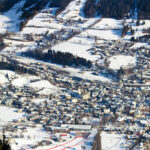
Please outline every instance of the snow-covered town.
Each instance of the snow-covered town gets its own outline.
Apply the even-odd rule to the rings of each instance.
[[[100,15],[90,18],[85,18],[83,10],[86,4],[87,0],[73,0],[57,15],[58,7],[48,7],[55,0],[50,0],[44,8],[37,12],[31,17],[20,27],[21,20],[18,19],[22,14],[21,8],[24,9],[27,0],[21,0],[9,10],[0,14],[0,114],[0,139],[5,135],[10,145],[12,150],[112,150],[150,150],[150,40],[147,31],[150,27],[150,20],[142,19],[137,21],[137,2],[135,1],[135,9],[132,15],[119,19],[104,17]],[[35,6],[30,6],[27,10]]]

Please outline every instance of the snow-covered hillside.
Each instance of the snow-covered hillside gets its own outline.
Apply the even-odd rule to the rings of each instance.
[[[20,17],[22,13],[20,10],[20,8],[21,10],[24,4],[24,0],[16,4],[8,11],[1,14],[0,15],[0,34],[3,34],[7,32],[17,32],[19,31],[20,23]]]
[[[6,134],[13,150],[30,149],[40,150],[44,149],[65,150],[91,150],[94,144],[97,143],[97,139],[101,138],[102,149],[107,150],[123,150],[127,149],[134,144],[136,138],[140,137],[148,137],[149,130],[147,130],[149,123],[148,118],[149,98],[149,87],[150,73],[149,69],[150,43],[150,20],[143,18],[138,19],[139,15],[138,1],[122,0],[118,2],[114,0],[17,0],[10,10],[4,11],[0,14],[0,117],[0,130],[6,123],[8,127]],[[94,143],[94,136],[96,138]],[[132,137],[130,133],[133,133]]]

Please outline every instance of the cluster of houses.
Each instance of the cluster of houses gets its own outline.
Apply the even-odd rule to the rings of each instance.
[[[107,41],[107,40],[102,44],[97,44],[92,48],[88,50],[93,55],[97,55],[101,58],[100,59],[96,61],[94,71],[98,73],[96,74],[102,73],[100,74],[110,75],[113,77],[114,77],[119,80],[123,80],[126,83],[142,83],[146,81],[147,82],[149,81],[149,77],[142,76],[147,72],[148,74],[150,67],[150,63],[149,65],[150,60],[149,55],[150,57],[150,52],[148,48],[144,47],[134,48],[134,44],[136,43],[130,42],[123,42],[119,40],[120,41]],[[128,66],[124,67],[123,67],[119,70],[117,70],[109,68],[109,63],[110,65],[109,58],[113,56],[118,56],[116,55],[133,56],[135,59],[136,57],[136,65],[134,66],[130,64]],[[122,72],[121,70],[122,68]]]
[[[12,128],[12,131],[17,130],[21,128],[22,123],[28,124],[31,123],[33,127],[39,124],[47,131],[53,133],[64,132],[68,133],[72,131],[89,131],[93,128],[96,128],[98,124],[91,122],[87,122],[82,118],[97,118],[102,125],[102,130],[109,132],[114,131],[120,134],[125,134],[127,139],[133,144],[139,137],[142,138],[142,142],[147,142],[150,138],[150,93],[149,95],[150,87],[150,68],[149,64],[150,60],[149,58],[150,54],[148,49],[144,47],[137,49],[132,48],[133,43],[127,42],[129,43],[118,41],[107,41],[102,44],[98,46],[98,45],[89,50],[92,53],[100,56],[102,60],[106,60],[104,64],[96,62],[91,70],[92,71],[115,77],[114,82],[109,83],[106,82],[86,80],[72,75],[62,69],[55,68],[43,63],[24,63],[18,60],[19,56],[13,55],[13,57],[5,54],[1,55],[0,61],[4,63],[15,65],[19,67],[8,66],[8,64],[6,69],[11,69],[22,74],[27,73],[36,75],[56,86],[62,88],[59,92],[47,95],[37,93],[40,90],[26,86],[22,87],[14,87],[9,78],[10,82],[0,86],[0,104],[11,107],[17,108],[19,112],[25,112],[26,114],[24,117],[18,120],[13,120],[13,125],[8,129]],[[107,58],[118,54],[135,56],[137,61],[135,66],[131,68],[123,68],[124,70],[121,77],[118,78],[119,72],[108,68],[107,64]],[[40,103],[36,103],[36,99],[43,99]],[[53,140],[56,140],[55,135]]]

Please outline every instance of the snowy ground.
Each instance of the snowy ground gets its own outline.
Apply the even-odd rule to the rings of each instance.
[[[67,52],[71,52],[74,55],[88,59],[93,61],[98,59],[100,57],[93,55],[91,55],[88,51],[88,49],[92,48],[94,46],[95,42],[95,36],[99,41],[99,39],[106,40],[118,40],[121,38],[122,26],[122,20],[110,19],[103,19],[97,23],[91,28],[87,29],[89,30],[84,31],[80,34],[65,42],[59,44],[51,48],[57,51]],[[112,23],[109,23],[110,22]]]
[[[140,25],[137,26],[136,24],[136,20],[134,19],[128,19],[127,18],[126,23],[131,26],[134,31],[134,33],[132,36],[130,32],[128,32],[128,34],[123,38],[126,40],[130,40],[133,35],[135,38],[135,39],[139,37],[140,36],[146,35],[148,33],[144,33],[145,28],[146,29],[149,29],[150,27],[150,20],[142,20],[140,21]],[[144,22],[146,23],[143,23]]]
[[[114,133],[109,133],[111,134],[104,132],[103,131],[101,135],[102,145],[102,149],[105,150],[125,150],[128,148],[126,147],[121,146],[124,145],[122,144],[126,142],[126,141],[123,137],[122,135],[118,135]],[[126,145],[127,147],[127,144]]]
[[[21,136],[21,134],[23,134],[23,138],[14,138],[11,142],[11,146],[12,150],[18,150],[23,149],[27,150],[31,149],[31,145],[35,145],[39,143],[37,142],[41,142],[39,141],[46,139],[44,140],[49,140],[49,136],[50,137],[48,133],[46,131],[42,130],[42,129],[40,126],[35,128],[29,128],[31,127],[27,128],[28,129],[24,132],[16,134],[19,136]]]
[[[82,78],[82,79],[93,80],[97,80],[105,82],[111,82],[111,79],[108,78],[102,75],[93,75],[92,72],[88,71],[83,72],[81,73],[79,69],[75,69],[70,67],[66,68],[65,70],[69,71],[72,76],[76,76]]]
[[[14,77],[15,73],[13,71],[5,70],[0,70],[0,84],[2,85],[9,82],[8,78]],[[7,77],[7,75],[8,75],[8,76]]]
[[[26,86],[36,89],[42,89],[37,93],[43,95],[48,95],[52,93],[58,92],[59,90],[59,88],[55,86],[52,85],[49,81],[40,79],[39,77],[26,74],[20,75],[15,73],[15,72],[7,70],[0,70],[0,85],[5,85],[7,83],[11,83],[13,86],[18,87],[22,87]]]
[[[78,19],[83,17],[82,9],[85,4],[86,0],[78,1],[80,0],[73,0],[62,13],[58,15],[58,18],[60,18],[68,20],[69,19],[78,20]]]
[[[93,37],[98,37],[99,39],[108,40],[119,40],[121,37],[121,30],[102,30],[94,29],[90,29],[86,31],[87,32],[82,33],[82,35],[87,36],[89,35]]]
[[[47,95],[48,95],[52,93],[58,92],[59,88],[55,86],[52,85],[49,81],[40,79],[39,77],[28,75],[24,75],[20,76],[17,78],[13,80],[12,81],[12,85],[18,87],[22,87],[26,86],[36,89],[42,89],[37,93],[42,95],[44,95],[42,94]]]
[[[66,52],[70,52],[74,55],[80,57],[85,58],[89,60],[95,60],[96,58],[96,57],[91,55],[87,50],[91,48],[92,48],[92,41],[87,40],[87,43],[85,42],[84,43],[82,38],[76,38],[76,37],[66,42],[61,43],[53,47],[54,50],[57,51]],[[85,41],[87,39],[83,40]]]
[[[117,70],[121,68],[122,67],[129,67],[127,66],[131,67],[136,65],[136,58],[132,57],[132,56],[118,55],[116,56],[111,56],[113,57],[109,58],[110,64],[109,63],[109,68]]]
[[[19,18],[21,14],[21,12],[17,10],[19,9],[17,8],[23,7],[24,1],[22,1],[20,2],[13,6],[14,7],[9,10],[9,11],[4,13],[0,15],[0,33],[5,33],[7,31],[14,32],[19,31],[19,22],[20,24]]]
[[[93,138],[97,132],[95,131],[97,130],[92,130],[92,131],[88,139],[88,140],[83,138],[82,136],[76,136],[76,132],[73,131],[73,132],[66,134],[68,133],[59,133],[53,134],[42,129],[40,125],[35,126],[37,127],[32,128],[28,127],[25,131],[16,134],[20,137],[16,138],[14,138],[11,142],[12,150],[18,150],[23,148],[27,150],[31,149],[31,145],[38,145],[39,142],[42,141],[43,146],[40,146],[40,145],[36,148],[33,149],[38,150],[74,150],[74,149],[78,150],[82,150],[82,146],[85,144],[86,150],[91,150],[92,148],[92,147],[86,144],[87,140],[89,142],[94,139]],[[52,137],[56,136],[59,140],[59,142],[52,140]],[[44,144],[44,142],[48,143],[50,144]],[[23,134],[23,137],[20,136]],[[15,136],[15,133],[14,134]]]
[[[5,75],[1,74],[0,75],[0,84],[8,83],[9,82]]]
[[[24,113],[18,113],[16,109],[10,108],[11,107],[0,106],[0,122],[7,122],[20,119],[23,117]]]
[[[121,34],[123,26],[122,24],[122,20],[118,20],[109,18],[103,18],[101,21],[96,24],[91,28],[87,30],[88,31],[82,33],[81,36],[88,36],[97,37],[98,39],[111,40],[119,40],[121,38]]]
[[[103,18],[101,22],[97,23],[93,28],[106,30],[106,29],[110,29],[108,30],[113,29],[122,29],[123,27],[122,20],[119,20],[111,18]]]
[[[12,85],[18,87],[22,87],[26,85],[29,85],[31,80],[36,79],[38,79],[38,77],[34,76],[27,75],[24,75],[20,76],[12,81]]]

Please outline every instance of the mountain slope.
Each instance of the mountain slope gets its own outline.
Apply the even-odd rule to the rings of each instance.
[[[138,15],[139,18],[144,19],[149,19],[150,17],[150,1],[148,0],[87,0],[87,1],[84,8],[85,16],[88,17],[92,17],[96,15],[103,15],[101,16],[110,18],[112,17],[117,19],[121,19],[125,17],[125,16],[129,17],[129,12],[130,14],[130,15],[134,13],[135,7],[137,7]]]
[[[125,17],[130,17],[134,15],[134,10],[137,9],[137,14],[138,18],[143,19],[149,19],[150,17],[150,1],[148,0],[147,0],[80,0],[75,2],[81,4],[84,1],[85,1],[85,3],[83,7],[83,14],[84,14],[86,18],[91,18],[97,16],[101,16],[105,18],[111,18],[122,19]],[[57,16],[67,8],[71,2],[74,2],[74,0],[31,0],[7,0],[3,1],[0,1],[0,12],[6,12],[13,8],[18,2],[21,2],[25,4],[19,6],[16,10],[17,15],[19,12],[19,18],[17,19],[21,20],[21,25],[20,29],[22,30],[26,23],[41,10],[45,8],[47,6],[50,8],[57,8],[55,15]]]
[[[128,14],[132,9],[133,12],[134,6],[134,0],[98,0],[100,1],[94,0],[87,0],[87,1],[84,8],[85,16],[88,17],[93,17],[95,15],[102,15],[103,17],[107,17],[111,18],[111,17],[119,19],[121,19]]]
[[[1,0],[0,3],[0,12],[5,12],[12,8],[15,4],[21,1],[22,0]]]

